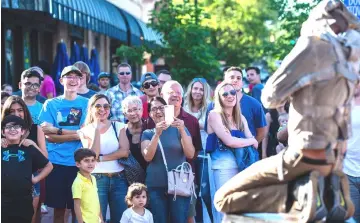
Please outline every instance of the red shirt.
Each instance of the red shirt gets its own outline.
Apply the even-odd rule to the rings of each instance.
[[[146,95],[142,95],[141,97],[140,95],[140,98],[142,102],[143,111],[142,118],[145,119],[149,118],[148,108],[148,104],[147,97]]]

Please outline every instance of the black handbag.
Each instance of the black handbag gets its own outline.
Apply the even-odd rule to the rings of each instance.
[[[120,158],[118,161],[120,164],[124,166],[125,176],[128,183],[130,185],[133,183],[144,183],[145,181],[145,172],[141,166],[135,158],[130,152],[128,157],[126,158]],[[116,123],[112,122],[112,126],[114,130],[117,140],[119,140],[118,137],[118,135],[115,124]]]

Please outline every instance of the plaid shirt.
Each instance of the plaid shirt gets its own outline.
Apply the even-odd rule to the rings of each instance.
[[[111,105],[111,120],[116,120],[125,123],[125,118],[123,113],[121,104],[124,99],[129,95],[140,96],[144,94],[139,90],[133,86],[131,84],[131,88],[126,92],[122,91],[118,85],[115,86],[107,90],[105,94],[109,98]]]

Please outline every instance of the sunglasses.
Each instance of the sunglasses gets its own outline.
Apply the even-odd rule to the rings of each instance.
[[[27,82],[23,84],[25,85],[25,87],[29,88],[33,88],[37,89],[40,88],[40,84],[36,83]]]
[[[130,75],[132,73],[130,72],[119,72],[118,74],[122,76],[125,75]]]
[[[151,112],[158,112],[156,111],[164,112],[165,107],[164,106],[160,106],[158,107],[153,107],[151,108]]]
[[[5,126],[5,130],[11,130],[12,129],[17,130],[22,128],[22,126],[20,125],[7,125],[9,126]]]
[[[235,96],[237,92],[235,91],[237,90],[231,90],[227,92],[223,92],[222,95],[224,97],[226,97],[230,95]]]
[[[152,82],[148,82],[144,83],[142,87],[145,89],[149,89],[150,87],[150,85],[154,87],[158,86],[159,82],[155,81],[150,81]]]
[[[100,105],[102,104],[96,104],[94,107],[98,110],[100,110],[102,108],[107,111],[108,110],[111,108],[111,105],[109,104]]]

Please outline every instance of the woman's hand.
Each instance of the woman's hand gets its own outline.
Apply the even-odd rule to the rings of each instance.
[[[179,131],[183,131],[185,129],[184,126],[185,128],[184,122],[183,120],[176,118],[174,118],[174,120],[171,125],[173,127],[175,127],[179,129]]]
[[[93,124],[95,129],[98,130],[102,129],[105,125],[104,123],[99,120],[101,119],[95,118],[94,123]]]
[[[257,149],[258,147],[258,141],[253,137],[254,138],[249,138],[251,139],[253,144],[251,145],[255,146],[253,147]]]
[[[58,129],[51,124],[51,123],[44,122],[40,125],[42,129],[42,130],[44,133],[45,134],[56,134],[58,130]]]
[[[157,123],[155,129],[155,135],[160,136],[162,133],[162,131],[168,128],[168,124],[167,126],[166,121],[162,121],[162,122]]]
[[[23,146],[27,147],[31,145],[37,147],[36,143],[33,141],[29,139],[24,139],[20,142],[19,146],[23,145]]]
[[[8,147],[8,142],[6,138],[2,138],[1,141],[1,147],[6,148]]]

